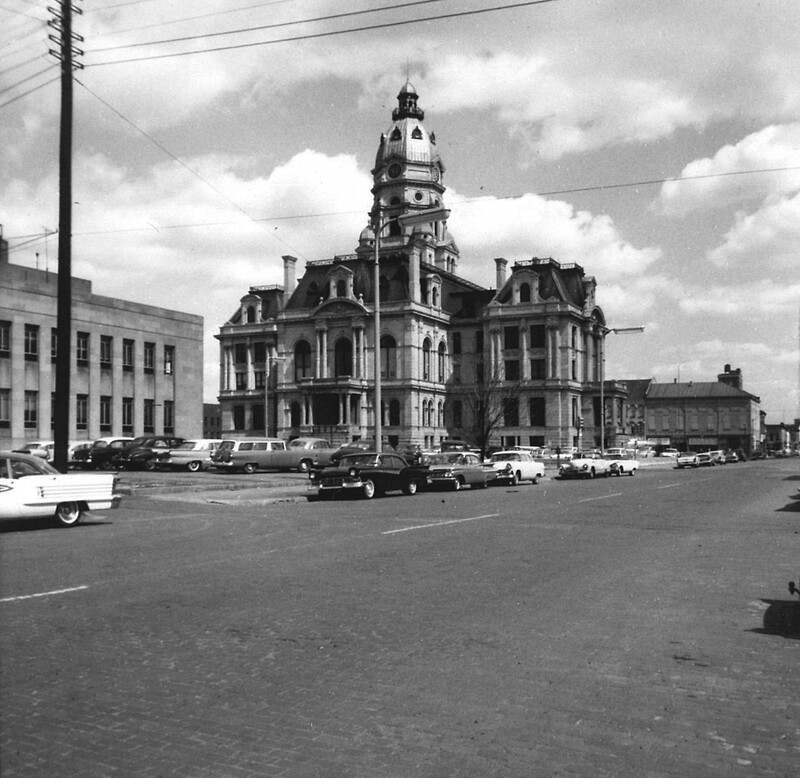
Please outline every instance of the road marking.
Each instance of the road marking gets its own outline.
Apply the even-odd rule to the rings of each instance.
[[[382,535],[387,535],[427,528],[443,526],[451,524],[460,523],[477,520],[496,517],[500,515],[499,513],[495,514],[489,514],[473,517],[437,522],[421,525],[417,525],[383,532]]]
[[[28,595],[22,595],[0,599],[0,603],[9,602],[53,595],[68,593],[76,591],[88,589],[88,585],[82,585],[80,586],[63,589],[37,593]]]
[[[672,484],[664,485],[656,487],[657,489],[661,489],[672,488],[682,485],[681,483],[676,483]]]
[[[578,501],[581,503],[598,500],[611,498],[623,495],[620,493],[614,493],[608,495],[586,498]]]

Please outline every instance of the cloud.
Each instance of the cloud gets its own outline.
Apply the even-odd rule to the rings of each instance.
[[[760,201],[769,196],[791,194],[800,190],[800,122],[783,125],[772,125],[749,135],[737,143],[724,146],[713,157],[696,160],[685,166],[680,175],[683,180],[664,182],[657,202],[664,214],[680,217],[692,211],[719,208],[741,202]],[[742,171],[760,171],[770,171],[752,175],[734,175]],[[784,170],[779,168],[796,168]]]
[[[683,314],[706,319],[731,317],[738,324],[746,320],[751,332],[762,330],[765,341],[769,341],[768,332],[774,328],[776,321],[796,321],[798,301],[800,300],[800,280],[787,283],[770,279],[754,279],[748,284],[732,286],[709,286],[695,289],[693,294],[682,298],[679,302],[679,308]],[[795,333],[795,328],[791,327],[791,332]]]

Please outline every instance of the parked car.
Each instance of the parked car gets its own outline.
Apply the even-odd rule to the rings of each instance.
[[[114,455],[130,443],[134,439],[130,437],[101,437],[92,442],[90,446],[78,449],[74,452],[71,462],[72,467],[82,469],[111,469],[111,460]]]
[[[714,450],[708,452],[714,465],[722,464],[722,465],[726,464],[726,459],[724,450]]]
[[[332,445],[328,439],[313,437],[299,437],[289,442],[283,452],[276,453],[273,459],[274,466],[282,470],[296,470],[306,474],[312,467],[324,467],[330,464],[332,455],[338,449]]]
[[[155,453],[152,462],[156,468],[181,469],[186,469],[193,473],[208,469],[211,465],[210,455],[223,443],[222,439],[199,439],[185,441],[178,447],[164,451],[160,450]]]
[[[634,476],[640,465],[638,460],[616,455],[611,457],[607,457],[610,461],[611,466],[610,471],[611,475],[621,476],[627,474],[631,476]]]
[[[740,461],[740,459],[737,453],[733,451],[728,451],[725,455],[725,463],[736,463]]]
[[[362,453],[345,455],[337,464],[309,472],[310,487],[316,491],[315,497],[331,497],[339,495],[360,495],[367,499],[392,491],[402,491],[410,495],[415,494],[426,478],[425,469],[409,465],[402,457],[395,453],[360,452]]]
[[[177,447],[184,442],[184,438],[171,436],[141,436],[134,439],[121,449],[115,451],[110,463],[114,468],[131,470],[142,469],[152,470],[155,466],[154,459],[156,453]]]
[[[604,458],[601,454],[594,452],[580,452],[573,457],[570,461],[566,462],[559,467],[559,473],[560,477],[565,479],[574,478],[594,478],[598,476],[608,476],[611,471],[611,461]]]
[[[698,454],[694,452],[681,452],[676,460],[676,467],[681,470],[685,467],[692,467],[694,468],[699,467],[699,463]]]
[[[662,451],[661,454],[662,457],[666,457],[677,458],[680,452],[675,448],[667,448]]]
[[[331,455],[330,464],[337,464],[345,456],[352,454],[367,453],[375,451],[375,446],[373,442],[365,440],[357,440],[339,446]],[[381,451],[387,453],[397,453],[393,447],[388,444],[384,443]]]
[[[278,469],[278,458],[286,453],[286,442],[278,438],[263,438],[236,441],[236,445],[226,451],[227,458],[222,460],[212,457],[212,465],[217,467],[219,461],[224,461],[228,469],[249,474],[255,473],[259,469]]]
[[[716,464],[715,460],[709,452],[701,452],[697,454],[697,462],[699,467],[712,467]]]
[[[444,486],[457,491],[466,486],[474,488],[486,488],[489,479],[494,473],[494,468],[483,464],[479,456],[469,451],[448,451],[430,456],[425,463],[427,467],[427,486],[432,487]]]
[[[0,451],[0,518],[50,517],[59,526],[73,526],[82,519],[86,511],[117,508],[121,499],[116,491],[118,476],[112,473],[61,473],[40,457],[9,451]]]
[[[494,471],[490,476],[490,484],[507,484],[514,485],[521,481],[530,481],[534,484],[538,483],[539,478],[544,477],[545,471],[544,463],[538,461],[529,453],[525,451],[514,450],[495,452],[488,461]]]
[[[28,442],[17,450],[20,453],[24,453],[41,458],[48,462],[53,460],[54,444],[54,440],[37,440]]]

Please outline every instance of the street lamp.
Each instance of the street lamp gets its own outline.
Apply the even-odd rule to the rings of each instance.
[[[374,214],[374,330],[374,358],[375,410],[375,442],[376,452],[380,452],[382,448],[382,407],[380,341],[380,244],[381,234],[386,225],[380,205],[376,203]],[[434,208],[410,212],[397,217],[397,223],[401,227],[445,221],[450,216],[450,210],[442,208]]]
[[[605,339],[608,334],[631,334],[644,332],[644,326],[635,326],[637,327],[613,328],[601,327],[601,347],[600,370],[600,444],[601,456],[604,452],[605,448],[605,416],[604,393],[604,385]]]

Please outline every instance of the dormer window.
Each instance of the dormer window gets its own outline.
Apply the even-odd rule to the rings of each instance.
[[[417,125],[412,132],[412,138],[416,140],[421,140],[423,139],[423,135],[421,129]]]
[[[336,297],[347,297],[346,290],[346,285],[345,280],[341,279],[336,282]]]
[[[525,282],[520,285],[519,292],[519,298],[521,303],[527,303],[531,301],[531,288],[529,283]]]
[[[256,320],[256,310],[254,305],[249,305],[247,308],[246,317],[247,323],[254,323]]]

